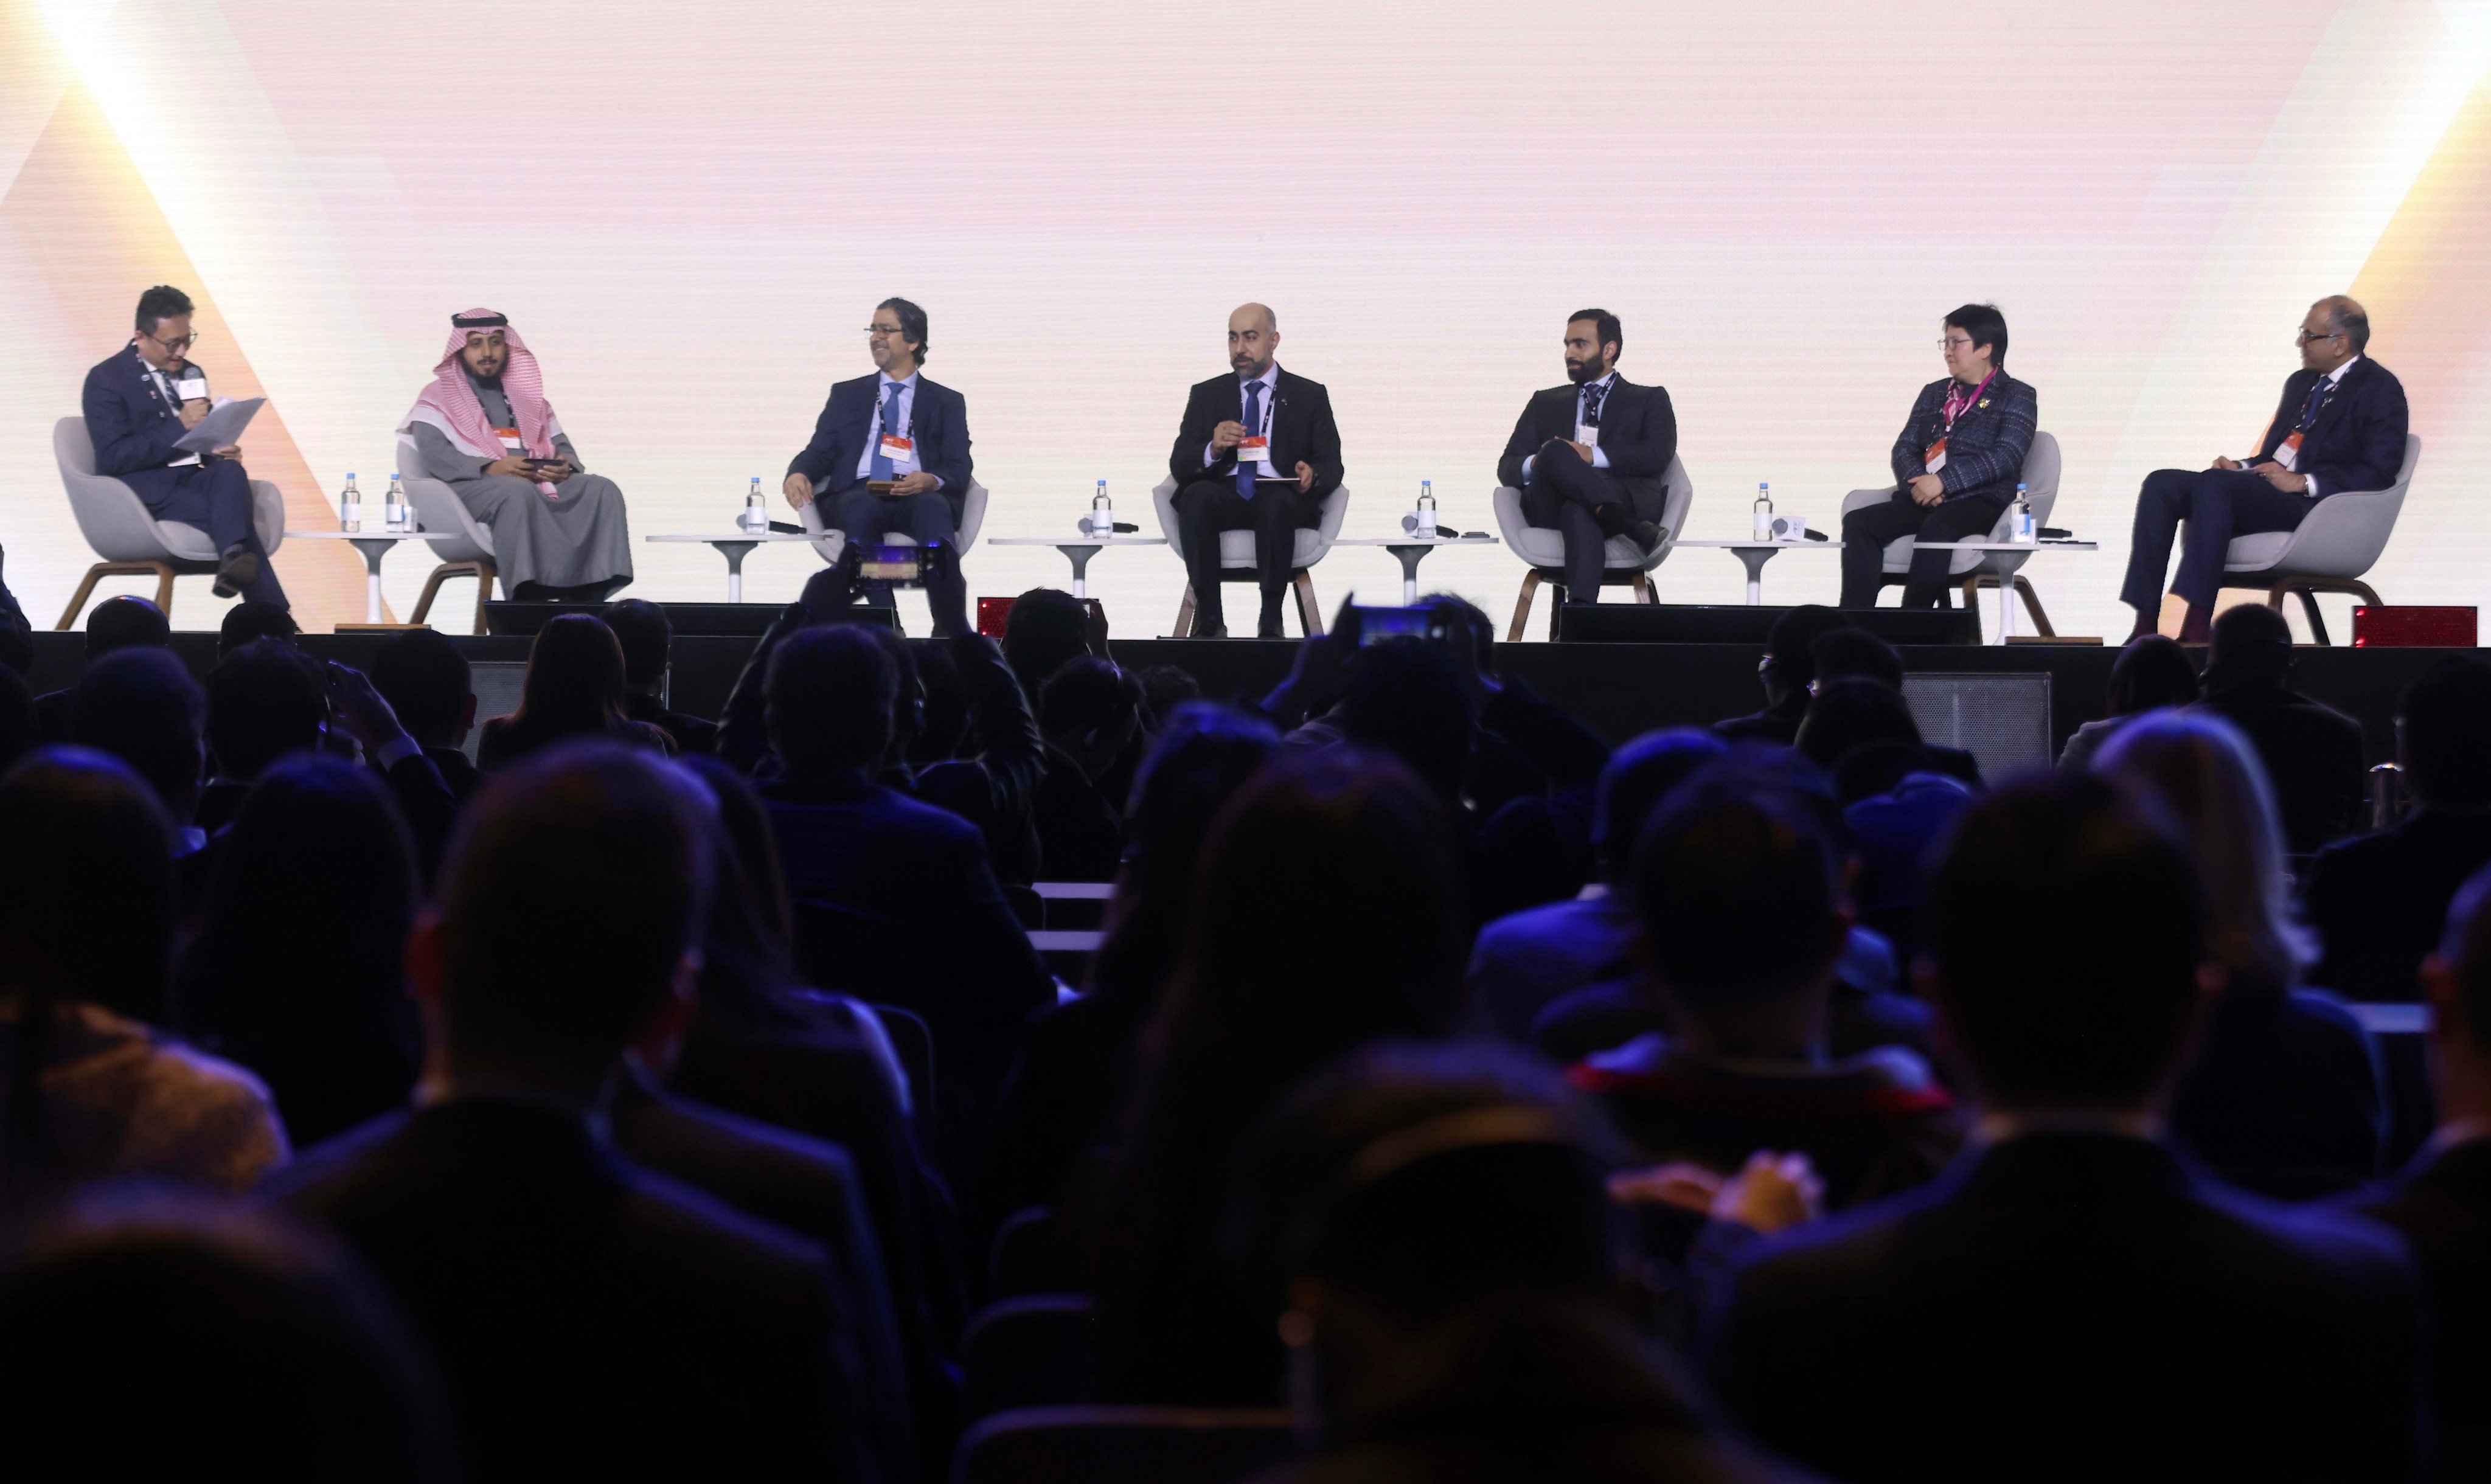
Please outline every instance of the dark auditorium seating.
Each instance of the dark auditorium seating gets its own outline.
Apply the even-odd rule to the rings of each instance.
[[[966,1378],[965,1420],[974,1420],[1011,1410],[1084,1405],[1097,1401],[1099,1376],[1096,1321],[1092,1301],[1084,1296],[1057,1294],[1012,1297],[991,1304],[971,1320],[962,1337],[960,1351]]]

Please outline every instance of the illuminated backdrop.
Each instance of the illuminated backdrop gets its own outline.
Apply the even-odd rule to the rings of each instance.
[[[1454,527],[1487,531],[1494,460],[1528,392],[1557,382],[1565,313],[1597,304],[1624,316],[1626,376],[1670,388],[1696,493],[1690,535],[1740,535],[1757,480],[1830,531],[1841,492],[1875,480],[1915,388],[1938,374],[1938,317],[1963,300],[1997,301],[2066,464],[2059,520],[2108,548],[2030,567],[2065,631],[2124,633],[2115,597],[2133,491],[2146,471],[2247,447],[2295,362],[2290,334],[2309,300],[2349,289],[2373,309],[2376,356],[2404,378],[2427,453],[2375,583],[2395,601],[2480,602],[2491,509],[2473,477],[2491,453],[2491,6],[2475,0],[2336,3],[1682,4],[1578,11],[1489,4],[591,3],[0,0],[0,530],[10,583],[47,625],[87,564],[48,443],[89,365],[123,342],[138,290],[167,280],[193,293],[218,392],[273,398],[246,443],[252,471],[282,484],[295,521],[326,523],[347,469],[376,503],[392,441],[457,307],[492,305],[524,329],[584,458],[629,495],[642,597],[715,598],[723,568],[706,548],[641,545],[642,534],[725,527],[751,474],[775,487],[833,381],[868,370],[860,328],[878,298],[905,294],[931,312],[930,375],[966,393],[992,536],[1069,531],[1097,477],[1144,529],[1187,383],[1221,370],[1224,313],[1249,297],[1277,307],[1285,365],[1331,385],[1354,496],[1346,534],[1386,535],[1429,477]],[[1170,553],[1117,551],[1092,570],[1121,632],[1165,632],[1183,578]],[[360,562],[337,545],[298,542],[278,563],[310,627],[361,617]],[[1424,575],[1506,616],[1520,567],[1498,549],[1437,554]],[[1738,601],[1740,568],[1721,552],[1680,551],[1657,573],[1665,601]],[[973,594],[1065,582],[1054,552],[979,548],[968,560]],[[1340,550],[1316,574],[1328,604],[1351,587],[1389,601],[1397,570],[1380,550]],[[1832,600],[1835,563],[1813,553],[1773,564],[1770,598]],[[791,597],[816,560],[801,546],[753,556],[747,596]],[[420,547],[392,558],[388,597],[403,613],[431,564]],[[191,582],[176,617],[204,627],[218,607]]]

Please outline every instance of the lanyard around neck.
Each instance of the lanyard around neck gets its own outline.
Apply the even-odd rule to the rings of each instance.
[[[1957,405],[1951,392],[1945,405],[1952,410],[1946,413],[1946,429],[1950,432],[1952,423],[1977,405],[1997,373],[1995,369]]]

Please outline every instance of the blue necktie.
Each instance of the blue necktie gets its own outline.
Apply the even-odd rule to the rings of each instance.
[[[2297,430],[2305,431],[2312,427],[2326,394],[2335,384],[2330,377],[2322,376],[2312,390]]]
[[[1257,380],[1245,383],[1246,401],[1244,423],[1248,435],[1260,434],[1261,430],[1260,394],[1263,389],[1261,382]],[[1250,501],[1254,495],[1255,464],[1241,455],[1235,469],[1236,489],[1242,498]]]
[[[890,384],[883,407],[880,426],[882,435],[896,436],[899,430],[900,395],[902,389],[897,383]],[[881,440],[877,436],[871,459],[869,479],[876,481],[888,481],[894,480],[894,463],[883,451]]]

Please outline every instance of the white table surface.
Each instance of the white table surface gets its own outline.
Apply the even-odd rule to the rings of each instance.
[[[366,623],[376,625],[384,622],[380,573],[381,561],[396,542],[441,538],[450,534],[409,530],[393,531],[376,522],[378,529],[351,532],[337,529],[288,530],[283,533],[283,539],[340,539],[357,545],[366,562]]]
[[[727,562],[727,602],[742,602],[741,570],[743,560],[754,546],[771,543],[810,542],[819,538],[817,533],[755,532],[736,531],[728,534],[668,533],[644,535],[643,540],[650,542],[711,544]]]
[[[1403,569],[1403,606],[1415,605],[1418,596],[1417,567],[1426,553],[1439,547],[1461,546],[1472,547],[1500,544],[1497,538],[1482,534],[1426,537],[1408,534],[1398,537],[1375,538],[1341,538],[1333,542],[1336,546],[1363,546],[1387,548],[1400,560]]]

